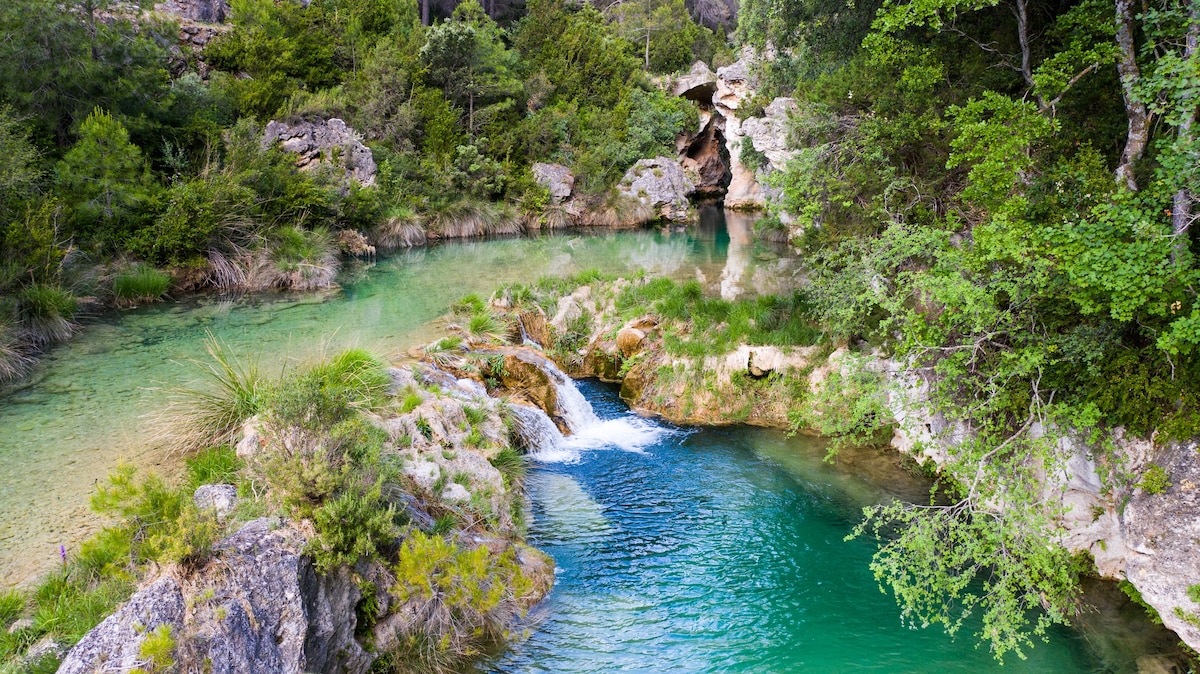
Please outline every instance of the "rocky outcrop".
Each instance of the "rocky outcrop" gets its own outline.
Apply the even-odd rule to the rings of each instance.
[[[230,15],[230,8],[227,0],[169,0],[155,5],[155,9],[171,15],[187,22],[196,22],[208,24],[220,24],[226,22]]]
[[[1152,493],[1139,484],[1105,483],[1095,456],[1102,454],[1076,434],[1068,433],[1056,440],[1057,472],[1043,477],[1046,501],[1061,504],[1062,544],[1070,551],[1090,554],[1102,578],[1128,581],[1140,592],[1144,601],[1158,612],[1164,624],[1193,649],[1200,648],[1200,604],[1189,595],[1189,588],[1200,585],[1200,480],[1200,447],[1195,441],[1171,443],[1159,448],[1151,439],[1127,437],[1119,428],[1111,438],[1114,459],[1128,475],[1142,475],[1152,463],[1164,469],[1169,485],[1160,493]],[[874,365],[896,382],[891,406],[898,423],[892,444],[897,450],[942,464],[950,460],[956,444],[969,438],[967,430],[928,410],[925,386],[907,374],[902,364],[880,359]],[[1030,435],[1043,438],[1049,431],[1035,423]]]
[[[146,637],[161,626],[166,625],[176,634],[184,624],[185,604],[182,588],[176,579],[168,576],[160,579],[142,588],[123,606],[87,634],[70,650],[58,669],[58,674],[91,674],[96,671],[127,672],[141,665],[140,648]]]
[[[717,88],[717,75],[702,61],[696,61],[688,73],[673,80],[670,84],[669,90],[672,95],[687,98],[707,107],[711,102]]]
[[[534,178],[539,184],[547,188],[552,202],[558,204],[568,201],[572,196],[575,183],[575,177],[568,167],[558,164],[537,162],[533,164],[531,168]]]
[[[292,124],[273,120],[265,128],[263,142],[265,148],[277,144],[284,150],[297,155],[296,165],[303,170],[312,170],[323,165],[329,166],[365,187],[374,186],[377,168],[371,150],[363,144],[361,136],[338,118],[326,120],[296,122]]]
[[[320,569],[311,554],[311,545],[327,546],[329,531],[313,521],[266,518],[251,520],[188,563],[158,568],[125,605],[89,633],[69,652],[60,670],[65,673],[128,672],[144,665],[142,647],[149,635],[169,633],[179,671],[224,674],[288,673],[360,674],[369,671],[377,656],[424,638],[438,645],[440,658],[477,652],[485,627],[497,630],[487,644],[516,628],[525,611],[548,593],[554,578],[554,561],[522,542],[514,515],[524,503],[518,482],[508,479],[491,461],[512,445],[501,404],[476,381],[458,378],[433,364],[414,363],[388,370],[390,395],[403,399],[368,421],[383,432],[381,464],[398,468],[380,487],[383,502],[398,518],[389,538],[374,541],[371,552],[358,552],[356,563]],[[508,593],[497,602],[419,592],[423,579],[393,575],[392,567],[404,546],[417,539],[431,540],[458,555],[486,551],[482,583],[505,583]],[[281,456],[294,457],[330,442],[320,431],[286,424],[268,413],[247,421],[236,450],[253,476],[272,469]],[[221,524],[235,517],[236,491],[231,485],[205,485],[192,495],[197,508],[217,512]],[[370,587],[370,622],[360,625],[358,609],[366,587]],[[448,534],[432,533],[449,521],[456,527]],[[458,612],[463,604],[480,613],[465,617]],[[437,583],[436,568],[430,567],[428,583]]]
[[[639,161],[627,171],[618,187],[619,192],[623,197],[650,209],[665,221],[685,221],[693,219],[695,213],[688,198],[695,192],[695,186],[677,162],[665,157],[652,158]]]
[[[148,635],[162,625],[168,626],[175,643],[175,658],[185,665],[217,674],[232,674],[324,672],[354,674],[368,671],[373,659],[354,638],[359,592],[347,569],[325,575],[317,573],[304,553],[305,535],[273,519],[250,521],[216,546],[214,559],[193,575],[182,578],[168,574],[144,586],[119,610],[90,632],[68,654],[58,671],[63,674],[84,674],[96,671],[127,672],[141,665],[140,647]]]
[[[793,153],[788,150],[787,116],[795,107],[793,99],[777,98],[765,107],[762,116],[745,116],[744,106],[755,96],[757,83],[753,79],[754,54],[746,52],[738,62],[717,70],[717,90],[713,98],[714,111],[723,118],[726,148],[730,158],[731,178],[725,199],[726,208],[762,210],[776,195],[763,182],[763,177],[772,171],[781,169]]]

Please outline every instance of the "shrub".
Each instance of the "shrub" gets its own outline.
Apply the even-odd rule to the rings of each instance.
[[[1150,464],[1147,468],[1138,486],[1148,494],[1157,495],[1162,493],[1172,486],[1169,480],[1169,476],[1164,468],[1157,464]]]
[[[20,378],[27,374],[34,361],[27,353],[13,325],[7,321],[0,318],[0,383]]]
[[[506,484],[511,488],[518,488],[522,485],[527,474],[529,466],[527,457],[514,447],[504,447],[489,461],[500,472]]]
[[[145,637],[139,649],[139,657],[142,666],[133,669],[130,674],[156,674],[169,671],[175,666],[176,662],[173,656],[176,644],[173,634],[172,626],[168,624],[161,624]]]
[[[33,283],[17,291],[17,316],[23,332],[28,340],[40,348],[69,339],[72,335],[74,328],[71,320],[74,316],[77,308],[77,301],[71,293],[55,285],[40,283]]]
[[[128,306],[156,300],[165,294],[170,285],[171,280],[169,275],[149,265],[139,264],[116,274],[113,281],[113,293],[119,305]]]
[[[275,270],[267,275],[265,283],[271,286],[301,290],[329,287],[339,267],[336,242],[326,229],[322,227],[306,230],[293,226],[285,226],[278,229],[272,240],[270,254]]]
[[[499,554],[492,553],[486,546],[469,548],[440,536],[414,531],[401,547],[394,570],[397,582],[390,590],[400,601],[415,603],[418,614],[430,616],[428,620],[402,636],[402,653],[415,665],[436,669],[461,663],[507,637],[516,619],[522,614],[533,592],[533,585],[522,573],[511,549]]]
[[[204,345],[211,358],[211,362],[203,366],[201,371],[210,384],[209,388],[181,388],[174,391],[175,399],[162,414],[166,439],[179,451],[194,452],[202,449],[234,442],[246,420],[260,411],[267,391],[267,383],[254,364],[244,364],[233,355],[224,344],[209,333]]]
[[[394,509],[381,500],[381,487],[377,484],[367,490],[359,492],[353,490],[342,492],[314,513],[313,522],[318,534],[309,544],[308,551],[319,571],[327,571],[339,566],[353,564],[361,557],[375,554],[378,548],[391,542],[394,536]]]

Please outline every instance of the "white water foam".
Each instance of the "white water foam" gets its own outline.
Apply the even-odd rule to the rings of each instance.
[[[514,412],[518,421],[518,431],[531,458],[544,463],[572,463],[580,461],[584,451],[612,448],[639,453],[674,432],[652,421],[629,414],[615,419],[601,420],[573,381],[549,361],[538,363],[555,382],[559,408],[565,423],[572,432],[565,438],[550,418],[540,409],[515,405]]]

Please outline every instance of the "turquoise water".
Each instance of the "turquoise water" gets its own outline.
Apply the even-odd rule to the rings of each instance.
[[[559,571],[553,594],[540,608],[531,636],[505,657],[480,669],[501,672],[981,672],[1136,672],[1135,659],[1154,646],[1144,643],[1112,648],[1100,631],[1058,629],[1023,661],[1010,656],[1002,669],[966,630],[953,640],[938,629],[916,630],[903,627],[893,598],[880,592],[867,567],[874,547],[867,541],[843,541],[859,518],[862,506],[892,497],[919,498],[928,487],[896,465],[895,456],[868,451],[845,453],[841,467],[824,464],[820,442],[761,429],[739,428],[669,433],[640,453],[611,449],[587,452],[575,463],[539,465],[528,479],[534,506],[529,541],[555,557]],[[581,386],[603,420],[629,414],[610,387],[585,381]],[[1134,613],[1105,626],[1108,631],[1138,630],[1145,621]]]
[[[993,671],[992,659],[969,640],[902,628],[892,598],[879,593],[866,568],[870,546],[842,541],[862,505],[893,495],[920,499],[926,486],[895,466],[895,454],[845,452],[838,467],[822,464],[823,450],[812,442],[758,429],[742,428],[671,434],[644,452],[587,451],[578,463],[542,465],[530,475],[534,542],[552,554],[563,571],[528,640],[490,668],[504,672],[883,671]],[[165,389],[193,382],[209,331],[269,371],[354,344],[394,357],[438,334],[434,321],[452,301],[471,291],[489,295],[499,284],[596,268],[613,273],[637,270],[702,281],[711,293],[728,296],[773,290],[793,276],[795,261],[749,239],[750,219],[709,210],[689,232],[651,231],[451,243],[399,254],[346,272],[341,289],[321,295],[265,294],[225,298],[207,296],[96,317],[73,342],[49,353],[30,382],[0,397],[0,586],[26,583],[58,563],[58,545],[75,546],[99,526],[86,504],[95,484],[121,461],[167,473],[178,465],[155,442],[153,414],[164,405]],[[1128,608],[1097,613],[1097,629],[1059,632],[1026,663],[1012,661],[1009,672],[1123,672],[1163,636]],[[627,413],[608,388],[584,385],[604,417]]]
[[[709,210],[700,225],[685,232],[636,231],[595,235],[457,242],[403,252],[343,274],[341,289],[321,295],[263,294],[227,298],[208,296],[105,315],[88,323],[78,337],[48,354],[30,382],[0,398],[0,587],[27,582],[57,563],[60,543],[71,549],[99,526],[87,503],[95,484],[122,460],[167,473],[177,464],[155,445],[153,413],[164,406],[167,390],[197,379],[195,359],[205,359],[204,340],[208,331],[227,343],[235,352],[258,361],[267,371],[350,346],[361,346],[391,357],[433,338],[438,326],[430,325],[455,299],[472,292],[488,295],[505,282],[530,282],[547,275],[568,275],[592,268],[623,274],[639,269],[683,279],[701,278],[715,292],[725,278],[744,278],[747,286],[763,283],[781,263],[769,249],[748,245],[749,219],[732,219],[727,230],[720,211]]]

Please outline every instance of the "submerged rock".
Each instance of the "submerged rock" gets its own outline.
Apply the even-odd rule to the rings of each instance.
[[[626,172],[618,188],[621,195],[655,211],[662,219],[670,221],[684,221],[692,219],[694,214],[689,198],[695,191],[695,186],[677,162],[665,157],[652,158],[639,161]]]

